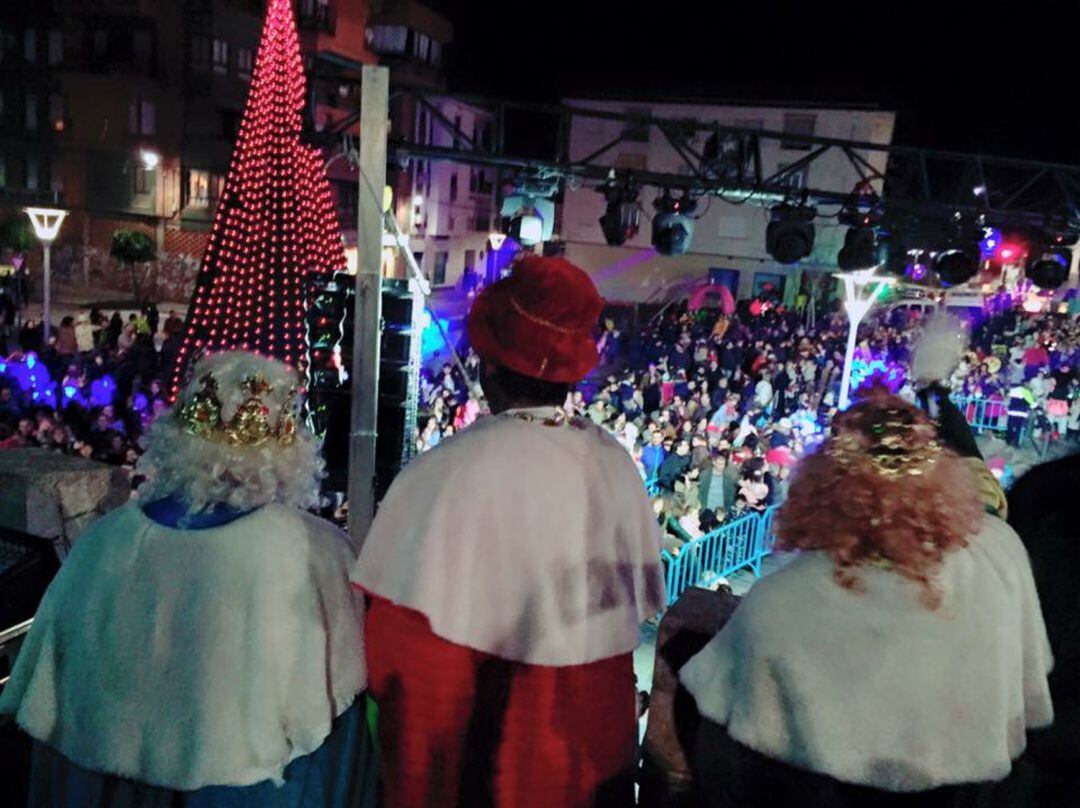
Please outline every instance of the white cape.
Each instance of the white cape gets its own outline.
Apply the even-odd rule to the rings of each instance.
[[[639,623],[658,612],[664,601],[658,527],[635,464],[615,439],[591,423],[577,418],[572,426],[552,427],[504,415],[484,418],[412,462],[393,482],[362,548],[353,578],[363,589],[427,616],[435,633],[451,642],[514,661],[557,666],[584,664],[631,651],[639,644]],[[553,408],[527,411],[540,418],[551,416]]]
[[[984,526],[966,548],[948,554],[937,580],[945,599],[935,612],[921,605],[918,585],[877,567],[858,570],[867,590],[859,595],[833,582],[834,561],[823,552],[806,553],[755,585],[725,628],[681,670],[680,678],[704,716],[725,727],[732,738],[764,755],[844,781],[898,792],[923,791],[943,785],[999,780],[1026,746],[1026,728],[1046,727],[1054,718],[1046,679],[1053,662],[1027,554],[1015,533],[1003,522],[987,515]]]
[[[47,592],[0,701],[0,712],[12,714],[27,733],[85,768],[174,789],[191,790],[208,785],[246,785],[279,777],[290,760],[316,750],[328,735],[333,721],[366,685],[362,640],[362,607],[354,602],[347,575],[354,556],[342,533],[331,524],[291,508],[271,504],[221,527],[189,531],[168,528],[151,521],[134,502],[99,519],[83,534]]]

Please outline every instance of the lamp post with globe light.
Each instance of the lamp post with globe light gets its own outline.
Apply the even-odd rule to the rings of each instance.
[[[43,297],[42,342],[43,347],[48,345],[51,329],[51,246],[58,234],[61,225],[67,214],[65,210],[54,208],[28,207],[23,210],[30,219],[36,235],[43,247]]]
[[[840,410],[846,409],[850,403],[851,375],[859,325],[886,289],[896,282],[895,278],[876,275],[877,266],[853,272],[836,273],[836,277],[843,282],[843,304],[848,316],[848,337],[842,373],[838,406]]]

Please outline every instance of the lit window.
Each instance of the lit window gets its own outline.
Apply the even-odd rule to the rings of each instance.
[[[187,189],[188,207],[209,208],[211,195],[211,175],[208,171],[189,170]]]
[[[783,131],[785,135],[813,135],[815,130],[816,116],[812,114],[805,114],[785,113],[783,123]],[[789,150],[808,151],[812,148],[810,143],[793,139],[786,139],[781,141],[780,148]]]
[[[406,48],[408,30],[405,26],[395,25],[380,25],[373,28],[372,47],[375,51],[387,53],[404,53]]]
[[[36,62],[37,58],[37,34],[36,29],[27,29],[24,34],[24,57],[27,62]]]
[[[250,79],[253,71],[253,51],[249,48],[240,48],[237,54],[237,70],[239,77],[246,79]]]
[[[223,75],[228,73],[228,43],[224,40],[214,38],[212,51],[213,67],[214,72]]]
[[[440,42],[432,40],[430,45],[429,60],[430,64],[435,67],[439,67],[441,63],[441,55],[442,45]]]
[[[38,126],[38,100],[36,94],[28,93],[25,97],[25,128],[29,130],[36,130]]]
[[[156,134],[156,107],[154,102],[143,100],[141,106],[141,132],[145,135],[151,135]]]
[[[48,34],[48,63],[51,65],[59,65],[63,60],[63,43],[62,32],[58,30],[51,30]]]
[[[429,52],[430,42],[430,38],[425,34],[417,32],[414,39],[414,54],[420,61],[427,61]]]

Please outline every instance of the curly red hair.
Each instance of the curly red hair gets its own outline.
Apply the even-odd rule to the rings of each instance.
[[[837,453],[841,444],[867,449],[887,412],[894,418],[898,414],[912,425],[906,432],[905,449],[918,449],[937,439],[936,428],[922,411],[884,390],[872,389],[861,402],[833,419],[832,435],[821,450],[803,459],[794,470],[788,498],[777,515],[778,550],[825,550],[836,560],[835,580],[845,588],[861,591],[863,584],[856,571],[861,564],[883,562],[893,571],[922,585],[922,602],[932,610],[941,602],[931,577],[948,552],[966,546],[968,537],[978,531],[985,513],[973,477],[964,460],[944,447],[918,474],[885,475],[876,470],[866,454],[866,462],[850,462]]]

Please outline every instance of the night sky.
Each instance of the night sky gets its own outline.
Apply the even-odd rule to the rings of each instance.
[[[454,22],[456,42],[450,68],[451,89],[513,99],[555,101],[561,96],[611,96],[662,100],[789,101],[873,104],[899,112],[895,142],[907,145],[960,150],[1080,164],[1080,60],[1072,40],[1080,22],[1080,3],[1046,0],[970,3],[947,0],[906,2],[873,0],[857,5],[827,0],[799,5],[767,1],[693,3],[664,0],[654,3],[541,0],[526,3],[484,0],[428,0]]]

